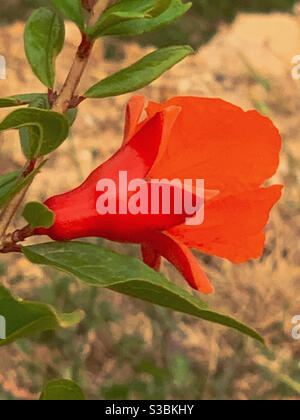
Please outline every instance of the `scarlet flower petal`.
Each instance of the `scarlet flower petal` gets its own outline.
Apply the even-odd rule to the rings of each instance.
[[[192,217],[203,205],[203,200],[200,196],[197,201],[193,191],[185,191],[179,186],[161,182],[157,184],[152,179],[151,183],[145,183],[137,188],[138,192],[132,192],[128,194],[128,214],[106,214],[101,217],[102,224],[98,224],[99,228],[99,235],[108,239],[121,242],[144,243],[152,232],[157,231],[165,231],[181,224]],[[87,232],[87,226],[90,225],[92,231],[97,234],[97,220],[98,216],[95,210],[94,219],[85,220],[85,232]],[[191,209],[185,209],[185,199],[197,205]],[[117,208],[124,197],[117,196]],[[178,210],[178,205],[181,200],[181,204],[180,213]],[[188,213],[192,210],[193,214]],[[88,216],[91,216],[91,211]]]
[[[116,153],[107,161],[93,172],[86,181],[86,183],[98,182],[101,178],[108,178],[114,181],[118,184],[119,171],[127,171],[128,181],[135,179],[142,179],[146,178],[153,165],[161,152],[166,146],[166,140],[172,127],[176,120],[180,111],[179,107],[169,107],[157,113],[153,117],[141,124],[136,132],[130,140]]]
[[[140,119],[144,110],[146,98],[141,95],[134,95],[129,101],[127,106],[126,113],[125,124],[124,135],[124,139],[123,143],[124,145],[132,138],[135,133]]]
[[[69,240],[90,236],[102,237],[115,241],[141,244],[144,262],[158,271],[162,255],[177,268],[192,287],[207,294],[213,292],[213,287],[189,248],[196,248],[203,252],[226,258],[236,263],[259,257],[263,251],[265,236],[263,230],[267,222],[271,208],[280,198],[282,186],[278,185],[267,188],[260,188],[264,181],[273,175],[278,167],[281,138],[277,130],[269,119],[255,111],[245,112],[240,108],[219,99],[188,97],[174,98],[163,104],[150,103],[147,109],[148,118],[139,123],[146,100],[141,96],[135,96],[130,101],[127,108],[124,142],[119,151],[93,172],[81,186],[65,194],[48,199],[45,203],[55,214],[55,224],[49,229],[37,229],[37,234],[47,234],[55,240]],[[184,211],[178,212],[178,188],[182,191],[182,185],[173,187],[169,200],[161,201],[161,194],[154,199],[150,187],[155,180],[204,180],[205,200],[204,204],[205,216],[203,224],[197,226],[184,224],[191,216],[183,205]],[[196,202],[195,195],[202,196],[203,184],[190,187],[188,183],[183,188],[193,196],[192,204]],[[109,192],[103,191],[97,182],[108,179],[115,182]],[[139,185],[140,191],[136,191],[129,182],[134,180]],[[151,205],[157,201],[160,209],[153,213]],[[127,180],[118,178],[123,170],[127,172]],[[170,211],[163,211],[164,205],[170,201]],[[105,213],[106,201],[112,211]],[[130,209],[128,214],[124,213],[127,203]],[[127,196],[126,184],[131,185]]]
[[[154,250],[165,258],[179,270],[191,287],[205,294],[211,294],[214,290],[204,271],[202,269],[197,260],[187,246],[166,233],[159,232],[155,232],[149,236],[147,244],[149,244]]]
[[[274,175],[279,163],[279,154],[281,146],[281,138],[278,131],[269,119],[261,115],[256,111],[244,112],[241,108],[219,99],[188,97],[176,97],[162,104],[150,102],[146,111],[150,118],[158,112],[170,106],[179,106],[182,110],[173,127],[167,147],[163,155],[155,163],[149,175],[154,178],[171,178],[178,177],[182,179],[205,179],[205,188],[219,191],[226,194],[234,193],[254,189],[262,185],[264,181]]]
[[[268,220],[270,211],[275,203],[280,199],[282,188],[279,184],[270,187],[257,189],[253,191],[245,192],[235,196],[230,196],[220,199],[216,198],[206,202],[204,222],[201,226],[191,226],[183,225],[172,228],[169,232],[179,240],[183,241],[188,247],[197,249],[205,253],[215,255],[221,257],[226,258],[235,263],[239,263],[244,262],[252,258],[257,258],[261,256],[263,251],[265,238],[263,230]]]
[[[101,178],[108,178],[118,183],[119,173],[121,171],[127,171],[128,181],[135,178],[144,179],[152,167],[158,155],[163,135],[165,119],[168,118],[168,110],[157,113],[153,118],[148,120],[134,136],[107,161],[96,169],[89,177],[86,181],[86,183],[98,182]]]

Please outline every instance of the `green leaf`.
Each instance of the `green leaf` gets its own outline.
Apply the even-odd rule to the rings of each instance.
[[[68,109],[68,110],[65,115],[66,115],[67,118],[69,122],[70,127],[72,127],[72,126],[74,123],[77,117],[78,113],[78,108],[70,108],[72,109]]]
[[[44,204],[37,202],[29,202],[25,207],[22,215],[31,227],[33,230],[40,227],[49,228],[53,225],[54,221],[54,213],[50,210]]]
[[[38,129],[38,139],[38,144],[30,145],[31,149],[31,153],[28,153],[32,159],[32,153],[36,157],[45,155],[53,151],[62,144],[63,141],[68,137],[69,131],[69,126],[68,119],[62,114],[49,110],[44,110],[36,108],[26,108],[24,109],[17,109],[7,116],[0,124],[0,132],[9,129],[18,129],[22,127],[33,127]],[[34,138],[37,142],[37,136]],[[34,154],[32,151],[32,147],[34,150]],[[35,131],[36,136],[37,131]]]
[[[56,380],[50,382],[45,386],[41,395],[40,400],[45,401],[82,401],[86,399],[80,387],[74,382],[69,380],[60,379]]]
[[[13,107],[25,105],[29,105],[38,100],[41,100],[41,98],[46,96],[47,98],[47,94],[39,93],[36,93],[32,94],[25,94],[15,95],[8,97],[4,98],[0,98],[0,108],[9,107]]]
[[[152,82],[169,69],[189,55],[193,54],[193,49],[188,46],[173,46],[154,51],[154,52],[146,56],[131,66],[118,72],[107,78],[101,81],[89,89],[85,94],[86,97],[91,98],[101,98],[120,95],[137,90],[146,86]]]
[[[16,171],[3,175],[0,176],[0,200],[7,195],[7,194],[16,183],[21,173],[20,171]]]
[[[24,34],[25,48],[26,54],[33,71],[43,84],[49,88],[53,88],[55,77],[55,59],[61,51],[64,44],[65,31],[64,28],[64,23],[60,16],[51,10],[46,8],[40,8],[33,12],[27,22]]]
[[[24,104],[19,101],[19,100],[7,97],[8,98],[0,98],[0,108],[8,107],[12,107],[22,105]]]
[[[40,131],[37,127],[33,126],[29,126],[31,127],[21,127],[19,131],[20,138],[22,151],[23,151],[24,155],[30,160],[34,158],[38,155],[40,146]]]
[[[143,18],[126,20],[107,27],[98,29],[95,27],[91,28],[88,33],[91,38],[96,38],[100,36],[115,35],[121,36],[130,35],[138,35],[156,30],[161,27],[170,24],[188,11],[192,5],[192,3],[182,3],[182,0],[159,0],[150,12],[150,16]]]
[[[100,36],[107,30],[108,30],[121,22],[128,21],[134,19],[152,18],[149,13],[155,6],[156,0],[126,0],[107,9],[101,16],[95,26],[88,29],[88,34],[90,38],[94,39]]]
[[[155,7],[151,10],[151,14],[153,17],[158,16],[169,8],[171,3],[174,1],[172,0],[157,0]]]
[[[178,286],[170,282],[162,275],[151,269],[140,261],[136,259],[118,254],[105,248],[87,243],[77,242],[54,242],[45,244],[23,247],[23,253],[32,263],[52,266],[62,271],[72,274],[84,282],[93,286],[108,288],[112,290],[190,315],[235,329],[263,343],[264,341],[258,333],[249,327],[230,317],[213,311],[207,305]]]
[[[0,192],[0,208],[2,207],[11,201],[13,197],[25,187],[28,183],[32,182],[32,181],[46,161],[44,161],[28,175],[24,178],[20,170],[19,175],[15,180],[8,184],[6,184],[6,192],[4,188],[3,193],[2,195]]]
[[[20,128],[19,132],[22,150],[25,156],[30,160],[34,158],[38,153],[40,145],[40,130],[34,126],[24,127]],[[41,109],[50,109],[51,107],[49,103],[47,94],[42,94],[33,98],[28,106]]]
[[[33,97],[32,98],[29,104],[29,107],[34,108],[38,108],[48,110],[52,109],[48,99],[48,94],[44,93],[42,94],[38,94]]]
[[[136,11],[120,12],[122,11],[118,12],[113,13],[105,19],[104,20],[101,24],[102,25],[98,25],[97,32],[98,36],[107,28],[108,28],[120,22],[129,20],[134,19],[139,19],[147,17],[151,17],[150,16],[147,12],[143,13],[140,13]]]
[[[82,311],[76,311],[72,314],[68,315],[69,319],[68,323],[60,321],[65,316],[58,315],[56,311],[51,307],[47,305],[35,302],[25,302],[21,299],[14,298],[8,290],[1,286],[0,287],[0,315],[5,321],[5,334],[6,338],[0,341],[0,347],[5,346],[17,340],[17,339],[35,335],[44,331],[53,330],[59,327],[72,327],[78,324],[82,320],[84,315]]]
[[[23,127],[19,129],[20,135],[21,144],[24,155],[29,159],[34,158],[39,147],[40,132],[37,127]],[[41,109],[50,110],[51,107],[48,100],[48,94],[31,94],[29,105],[29,107],[37,108]],[[78,108],[74,108],[67,110],[65,115],[69,122],[70,128],[76,119],[78,112]],[[20,98],[23,95],[19,95]],[[23,97],[27,97],[24,94]]]
[[[78,25],[79,29],[80,28],[83,32],[85,28],[83,11],[81,3],[81,0],[51,0],[54,6],[62,12],[66,17]]]

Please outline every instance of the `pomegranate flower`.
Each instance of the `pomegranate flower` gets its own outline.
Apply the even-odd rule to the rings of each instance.
[[[50,229],[37,229],[36,234],[45,234],[55,240],[69,240],[92,236],[101,237],[115,241],[141,244],[144,262],[154,269],[159,270],[162,255],[178,269],[192,287],[206,294],[213,293],[213,287],[190,249],[194,248],[205,253],[225,258],[235,263],[241,263],[262,256],[265,240],[264,228],[268,220],[270,211],[281,195],[282,185],[263,188],[263,183],[275,173],[278,167],[281,142],[279,133],[270,120],[255,111],[245,112],[240,108],[222,100],[191,97],[175,97],[162,104],[150,102],[146,110],[147,116],[141,121],[145,105],[145,97],[135,95],[130,101],[127,108],[124,141],[118,152],[94,171],[81,186],[67,193],[48,199],[45,203],[55,214],[55,222]],[[144,191],[148,199],[147,211],[153,202],[149,184],[162,179],[183,181],[204,179],[204,199],[192,215],[184,210],[179,214],[175,209],[175,201],[171,202],[169,215],[161,211],[156,214],[146,211],[129,213],[120,211],[133,197],[133,193],[127,191],[128,184],[135,179],[141,179],[145,181],[140,186],[140,191]],[[108,202],[115,197],[114,211],[99,214],[99,199],[104,198]],[[97,185],[103,179],[112,181],[117,188],[101,193]],[[203,223],[197,225],[187,222],[203,208],[205,213]],[[182,187],[184,193],[194,200],[199,196],[199,190],[194,186],[187,191]],[[120,172],[126,172],[126,185],[120,188]],[[173,186],[173,192],[180,190],[181,186]],[[121,192],[126,189],[126,196]]]

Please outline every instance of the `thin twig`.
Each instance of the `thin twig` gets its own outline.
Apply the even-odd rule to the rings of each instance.
[[[73,98],[89,59],[93,46],[94,42],[88,40],[86,35],[84,33],[82,36],[82,41],[78,49],[69,73],[65,82],[59,94],[57,99],[54,104],[52,109],[57,112],[64,113],[69,109],[69,106]]]
[[[82,36],[82,41],[77,51],[72,65],[70,71],[64,84],[53,106],[53,110],[57,112],[64,113],[69,109],[70,105],[72,106],[72,101],[75,95],[76,90],[78,86],[84,71],[88,63],[95,41],[89,40],[85,33]],[[109,0],[99,0],[95,5],[92,11],[91,10],[88,26],[94,26],[97,22],[100,16],[109,4]]]

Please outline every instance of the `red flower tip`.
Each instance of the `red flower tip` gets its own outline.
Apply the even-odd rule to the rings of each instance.
[[[146,263],[155,269],[157,268],[158,256],[161,255],[165,258],[178,269],[189,284],[193,288],[200,291],[205,294],[211,294],[214,290],[204,271],[202,269],[199,263],[187,246],[173,238],[169,233],[155,232],[149,236],[147,246],[147,256],[144,252],[144,262]],[[152,248],[152,262],[149,257]]]

